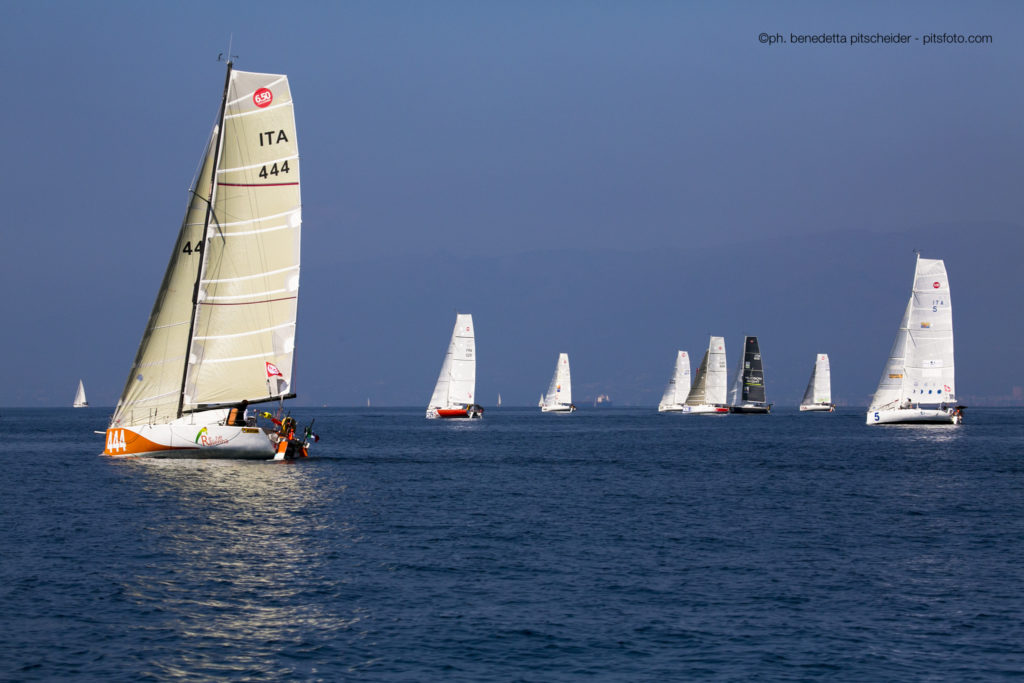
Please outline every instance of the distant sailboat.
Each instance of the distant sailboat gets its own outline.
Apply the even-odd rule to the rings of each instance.
[[[689,414],[700,414],[721,415],[728,414],[729,408],[726,403],[727,385],[727,371],[724,338],[712,336],[709,341],[709,345],[698,368],[695,380],[687,396],[682,412]]]
[[[671,377],[666,387],[658,407],[658,412],[682,412],[685,408],[685,402],[690,389],[690,361],[686,351],[678,350],[677,356]]]
[[[501,407],[502,403],[501,395],[499,392],[497,399],[497,407]]]
[[[292,417],[271,418],[279,428],[260,427],[247,410],[250,405],[293,398],[293,375],[300,266],[301,207],[298,154],[293,103],[287,75],[235,71],[229,61],[218,116],[205,149],[198,173],[190,189],[188,206],[134,362],[106,433],[105,455],[118,456],[284,459],[305,455],[311,431],[299,438]]]
[[[541,412],[569,413],[575,411],[576,407],[572,402],[571,378],[568,354],[560,353],[556,364],[556,368],[547,392],[541,399]]]
[[[817,354],[815,363],[804,395],[799,408],[800,412],[817,411],[834,412],[835,406],[831,398],[830,364],[828,354]]]
[[[88,403],[82,379],[80,380],[77,389],[73,403],[73,407],[76,408],[88,407]]]
[[[766,401],[765,387],[762,356],[760,352],[758,338],[754,336],[745,336],[743,353],[731,393],[730,412],[741,414],[769,414],[772,404]]]
[[[475,338],[472,318],[471,314],[457,314],[452,336],[426,413],[426,418],[481,418],[485,410],[475,402]]]
[[[866,424],[917,423],[934,423],[961,424],[964,406],[958,405],[955,392],[954,350],[950,289],[944,263],[941,259],[924,259],[917,256],[913,288],[887,363],[866,415]]]

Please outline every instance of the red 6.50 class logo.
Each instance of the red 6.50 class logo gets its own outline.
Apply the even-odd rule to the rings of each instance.
[[[273,92],[267,88],[260,88],[253,93],[253,101],[255,105],[261,108],[265,107],[271,104],[273,99]]]

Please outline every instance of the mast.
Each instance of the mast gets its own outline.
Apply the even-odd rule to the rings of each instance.
[[[218,118],[217,140],[215,146],[213,167],[210,180],[211,184],[207,209],[205,216],[202,237],[202,251],[199,261],[192,299],[192,308],[188,333],[185,349],[185,359],[178,402],[177,417],[181,417],[183,413],[184,394],[189,364],[189,355],[191,350],[198,307],[198,296],[202,275],[207,257],[207,241],[210,222],[213,212],[217,182],[217,176],[223,141],[224,119],[233,63],[229,53],[221,106]]]

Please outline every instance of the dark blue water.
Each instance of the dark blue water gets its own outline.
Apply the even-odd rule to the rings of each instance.
[[[322,440],[309,460],[293,464],[100,458],[107,410],[1,410],[7,445],[0,474],[0,679],[340,679],[508,681],[713,679],[984,680],[1024,676],[1024,410],[971,409],[963,427],[864,427],[862,412],[709,418],[620,409],[553,416],[530,410],[489,410],[484,421],[458,424],[424,420],[422,410],[300,410],[300,417],[315,415]]]

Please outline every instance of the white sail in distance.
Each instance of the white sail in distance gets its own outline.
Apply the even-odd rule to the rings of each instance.
[[[292,99],[287,76],[229,70],[223,117],[213,131],[199,173],[191,188],[188,208],[130,374],[111,423],[112,427],[168,423],[187,413],[215,406],[283,397],[293,391],[293,367],[300,260],[301,208],[297,143]]]
[[[801,403],[803,406],[827,404],[831,404],[832,400],[831,395],[830,362],[827,354],[817,354],[813,369]]]
[[[690,360],[686,351],[678,350],[672,374],[659,404],[659,409],[664,410],[671,406],[680,406],[685,402],[690,390]]]
[[[80,379],[73,402],[73,407],[88,407],[88,402],[87,400],[83,381]]]
[[[449,409],[475,404],[475,371],[476,367],[475,334],[471,314],[457,314],[450,342],[429,404],[428,409]]]
[[[724,338],[720,336],[712,336],[709,340],[709,344],[697,372],[696,378],[686,399],[685,404],[692,407],[699,406],[707,406],[724,405],[726,401],[727,389],[727,375],[726,358]]]
[[[544,398],[542,407],[547,408],[572,405],[572,392],[569,359],[567,353],[560,353],[556,364],[556,368]]]

